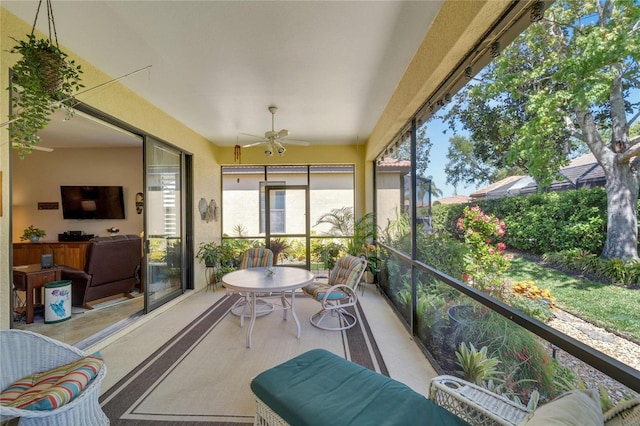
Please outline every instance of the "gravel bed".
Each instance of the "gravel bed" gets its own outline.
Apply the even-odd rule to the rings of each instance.
[[[550,321],[548,325],[566,334],[635,369],[640,371],[640,346],[635,343],[607,331],[566,312],[558,310],[554,319]],[[556,357],[560,364],[570,369],[585,382],[586,388],[597,388],[601,384],[607,391],[614,404],[625,397],[632,396],[636,397],[640,395],[596,369],[561,350],[556,350]]]

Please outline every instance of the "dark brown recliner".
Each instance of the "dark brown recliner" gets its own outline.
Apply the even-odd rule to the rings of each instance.
[[[141,238],[135,234],[93,238],[89,242],[86,253],[86,261],[84,271],[64,266],[62,273],[62,280],[72,280],[72,305],[91,309],[90,302],[112,296],[123,295],[130,297],[130,293],[134,288],[139,279],[139,273],[142,253],[141,248]]]

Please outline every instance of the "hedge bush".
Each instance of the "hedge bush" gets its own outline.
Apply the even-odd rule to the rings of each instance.
[[[507,223],[507,234],[503,240],[510,249],[521,250],[537,254],[576,249],[599,255],[603,249],[606,237],[607,209],[606,193],[603,187],[588,189],[582,189],[563,192],[556,192],[478,201],[470,204],[479,206],[485,213],[495,215]],[[433,225],[435,229],[444,230],[453,234],[457,234],[455,223],[467,204],[445,205],[433,205]]]

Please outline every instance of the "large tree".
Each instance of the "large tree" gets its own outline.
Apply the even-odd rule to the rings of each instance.
[[[447,178],[446,183],[450,184],[456,187],[460,184],[469,185],[474,184],[492,183],[513,175],[524,174],[522,168],[513,165],[509,166],[503,165],[500,167],[496,165],[496,160],[487,158],[485,155],[475,152],[480,149],[481,142],[475,143],[465,136],[459,135],[453,135],[449,140],[449,146],[447,156],[448,161],[445,167],[445,171]]]
[[[602,258],[638,259],[638,233],[637,210],[640,181],[640,137],[629,133],[630,128],[639,117],[640,59],[640,4],[633,1],[599,0],[564,0],[551,5],[540,22],[534,23],[509,46],[480,74],[480,80],[466,86],[448,116],[452,128],[462,124],[473,144],[474,154],[499,168],[509,165],[523,168],[542,185],[550,182],[575,150],[586,144],[603,168],[606,177],[607,209],[607,235]]]

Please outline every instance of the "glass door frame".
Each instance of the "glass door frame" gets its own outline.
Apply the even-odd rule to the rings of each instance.
[[[309,185],[265,185],[265,239],[266,247],[270,247],[271,238],[299,238],[304,237],[305,243],[305,268],[310,271],[310,231],[311,227],[310,222],[310,192]],[[271,208],[270,191],[282,191],[285,190],[304,190],[305,198],[305,234],[296,234],[280,233],[273,235],[271,233]],[[302,266],[289,265],[295,267],[300,267]]]
[[[145,290],[144,301],[144,313],[147,313],[180,296],[188,289],[193,289],[193,271],[194,267],[193,254],[193,221],[192,217],[193,211],[193,190],[192,161],[191,154],[184,151],[178,147],[151,136],[145,134],[143,147],[144,151],[144,172],[143,176],[144,198],[144,224],[143,253],[143,265]],[[173,151],[179,155],[180,168],[179,173],[179,186],[180,196],[178,200],[180,204],[180,231],[179,235],[180,243],[180,283],[179,288],[153,301],[149,293],[151,281],[150,272],[151,265],[149,255],[151,253],[149,227],[150,200],[148,188],[150,177],[150,149],[157,146]]]

